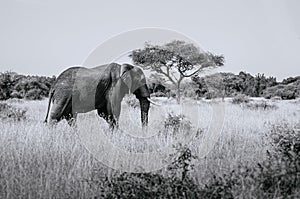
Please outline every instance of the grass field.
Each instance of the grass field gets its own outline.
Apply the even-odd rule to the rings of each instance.
[[[26,109],[26,119],[18,121],[11,119],[2,119],[0,125],[0,198],[139,198],[143,197],[156,198],[191,198],[195,197],[212,198],[255,198],[259,197],[274,198],[300,197],[299,178],[299,158],[295,156],[285,155],[281,148],[282,140],[286,139],[290,145],[284,145],[289,153],[297,153],[294,148],[299,147],[299,131],[300,101],[268,101],[269,107],[261,106],[261,99],[256,99],[248,103],[232,104],[229,98],[225,100],[225,116],[221,135],[214,138],[213,146],[205,143],[212,120],[212,101],[188,101],[185,114],[181,128],[165,128],[165,121],[169,113],[178,114],[178,104],[161,99],[157,99],[164,109],[160,107],[151,107],[148,131],[143,131],[140,127],[139,110],[130,107],[124,103],[120,120],[120,127],[124,132],[110,132],[106,123],[93,112],[79,116],[77,127],[71,127],[64,121],[54,126],[50,126],[43,123],[47,106],[47,100],[37,101],[25,101],[11,100],[6,103],[21,109]],[[122,150],[128,150],[138,152],[150,151],[172,145],[175,141],[196,131],[196,137],[187,145],[177,150],[184,157],[173,163],[173,169],[165,167],[153,172],[142,174],[132,174],[115,170],[105,166],[105,162],[98,161],[99,157],[90,153],[82,143],[78,131],[89,132],[94,136],[101,130],[110,140]],[[110,156],[109,159],[118,161],[119,156]],[[142,141],[136,138],[147,138],[155,136],[155,138]],[[283,135],[279,142],[274,136]],[[182,173],[188,174],[182,179]],[[287,139],[283,133],[290,136]]]

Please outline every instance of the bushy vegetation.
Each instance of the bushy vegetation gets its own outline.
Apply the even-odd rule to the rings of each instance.
[[[235,104],[248,103],[250,101],[249,97],[244,94],[239,94],[235,96],[232,100],[233,103]]]
[[[192,81],[188,81],[181,83],[181,90],[182,96],[196,99],[197,98],[206,98],[206,99],[230,97],[245,95],[249,97],[263,97],[267,99],[276,98],[285,100],[294,99],[300,97],[300,77],[292,77],[285,79],[281,82],[277,82],[275,77],[267,77],[263,74],[257,74],[255,77],[248,73],[241,72],[237,75],[230,73],[217,73],[201,77],[199,76],[192,76]],[[170,91],[175,91],[176,89],[170,84],[166,81],[161,79],[160,77],[155,81],[156,76],[152,76],[152,77],[148,79],[150,91],[154,93],[156,92],[163,93],[168,97],[174,95],[170,95]],[[174,92],[175,97],[177,92]]]
[[[191,153],[191,151],[188,147],[180,145],[177,149],[178,155],[172,164],[168,166],[167,170],[164,172],[160,171],[148,173],[136,173],[120,172],[114,171],[108,180],[106,175],[101,174],[101,172],[95,172],[90,179],[86,180],[91,188],[97,190],[97,197],[106,198],[180,198],[199,198],[201,193],[199,187],[196,182],[191,179],[188,173],[192,167],[192,161],[194,157]]]
[[[0,102],[0,120],[7,120],[18,121],[26,119],[26,110],[24,109],[19,108],[11,105],[7,103]]]
[[[41,117],[44,117],[46,103],[41,100],[42,106],[31,105],[29,111],[19,101],[0,103],[0,149],[1,153],[0,170],[0,197],[7,198],[23,197],[28,198],[149,198],[296,198],[300,196],[300,130],[300,124],[280,123],[275,122],[288,120],[277,104],[268,100],[262,101],[251,101],[249,96],[260,96],[273,99],[294,99],[299,97],[299,89],[300,81],[299,77],[287,79],[277,83],[275,78],[266,78],[263,74],[254,77],[249,74],[243,73],[236,75],[229,73],[221,73],[201,78],[194,78],[192,82],[182,82],[182,96],[192,98],[205,97],[210,99],[216,97],[233,97],[232,102],[242,106],[228,105],[231,111],[244,112],[252,123],[247,128],[245,123],[249,120],[239,121],[245,116],[239,116],[236,123],[244,123],[242,127],[238,127],[230,121],[230,126],[224,127],[225,139],[223,146],[219,141],[214,150],[203,159],[197,157],[194,146],[179,145],[175,146],[178,153],[175,160],[167,167],[155,172],[141,173],[130,173],[111,170],[98,162],[90,155],[76,138],[74,131],[67,125],[60,124],[56,127],[48,127],[39,122]],[[52,84],[55,78],[19,75],[15,73],[8,72],[0,74],[0,100],[6,100],[10,98],[38,100],[47,97]],[[163,131],[168,131],[172,137],[193,130],[193,124],[183,115],[169,114],[161,122]],[[172,87],[162,80],[158,81],[153,80],[149,86],[153,97],[175,97],[176,93]],[[132,95],[126,97],[124,101],[127,109],[133,108],[138,109],[139,101]],[[297,116],[298,101],[293,102],[290,115]],[[276,118],[270,123],[264,120],[271,115]],[[268,128],[258,124],[258,120],[262,121]],[[244,146],[240,151],[236,150],[240,145]],[[235,130],[238,136],[231,137]],[[33,108],[38,108],[37,112],[32,112]],[[194,166],[198,164],[203,165],[199,168]],[[263,144],[257,144],[261,139]]]
[[[264,97],[269,99],[276,96],[280,97],[282,99],[294,99],[300,96],[299,89],[300,91],[300,77],[290,78],[286,79],[281,82],[277,82],[275,77],[267,77],[263,74],[259,74],[254,77],[248,73],[241,72],[237,75],[230,73],[219,73],[202,77],[193,77],[192,80],[199,86],[195,91],[198,96],[203,97],[211,96],[220,97],[233,97],[239,94],[243,94],[252,97]]]
[[[55,78],[54,75],[52,78],[48,77],[40,76],[29,76],[21,75],[11,72],[3,72],[5,73],[0,73],[0,100],[6,100],[10,98],[16,98],[23,99],[23,98],[31,100],[39,100],[43,98],[44,97],[48,97],[49,91],[53,82],[54,82]]]
[[[206,192],[212,189],[211,193],[213,193],[213,198],[232,198],[233,196],[239,198],[296,198],[300,196],[300,135],[299,124],[292,126],[285,124],[278,124],[276,125],[272,125],[270,131],[266,135],[265,139],[268,139],[274,147],[271,152],[267,150],[268,158],[259,162],[255,166],[241,165],[238,169],[219,175],[213,175],[207,186]]]
[[[238,98],[240,96],[245,95],[249,97],[263,97],[267,99],[281,99],[286,100],[300,98],[300,77],[292,77],[285,79],[281,82],[277,82],[275,77],[267,77],[263,74],[260,74],[253,76],[248,73],[241,72],[237,75],[230,73],[218,73],[202,77],[197,76],[193,76],[191,81],[186,81],[181,83],[181,96],[195,99],[202,98],[210,99],[215,98],[234,97]],[[6,100],[12,98],[35,100],[39,100],[48,96],[51,86],[55,80],[55,76],[51,77],[37,76],[30,76],[20,75],[13,72],[5,72],[0,74],[0,100]],[[176,98],[177,94],[176,88],[162,77],[158,75],[151,75],[147,80],[148,87],[152,97],[169,97]]]
[[[246,107],[250,109],[257,110],[273,110],[278,108],[279,107],[275,104],[269,103],[271,102],[263,101],[258,101],[260,102],[255,102],[246,104]]]
[[[45,112],[47,101],[27,101],[23,103],[14,102],[7,106],[28,108],[27,116],[28,120],[17,122],[7,120],[0,122],[0,149],[1,153],[0,170],[0,198],[145,198],[298,198],[300,194],[299,140],[300,136],[299,125],[291,115],[298,117],[299,113],[294,110],[299,106],[294,103],[286,102],[287,109],[283,107],[262,112],[254,110],[244,109],[231,103],[227,104],[227,117],[225,118],[222,136],[216,139],[216,143],[210,152],[200,157],[197,148],[207,142],[202,143],[203,136],[208,129],[201,122],[202,134],[194,139],[192,144],[175,146],[177,154],[170,165],[157,171],[145,173],[130,173],[113,170],[98,162],[86,149],[81,143],[74,128],[69,127],[65,121],[55,126],[46,126],[40,121]],[[170,114],[162,122],[162,129],[177,129],[173,134],[182,134],[180,125],[195,125],[182,115]],[[98,132],[100,128],[104,128],[104,123],[95,124],[90,117],[78,118],[86,120],[91,128]],[[129,124],[129,119],[140,120],[138,110],[137,117],[131,118],[122,115],[120,125]],[[150,112],[150,118],[155,119],[161,116],[157,113]],[[208,114],[201,114],[201,120],[210,121]],[[149,126],[150,130],[162,130],[157,127]],[[123,110],[132,109],[127,103]],[[199,107],[206,108],[208,104],[204,104]],[[285,123],[275,123],[284,119]],[[111,134],[111,136],[120,137],[120,135]],[[207,113],[205,109],[200,113]],[[158,145],[162,148],[166,145]],[[137,127],[127,127],[133,129]]]
[[[273,98],[278,96],[282,99],[286,99],[287,100],[291,99],[295,99],[300,96],[300,81],[299,79],[296,83],[284,84],[279,85],[271,87],[265,89],[263,93],[263,96],[268,99]]]

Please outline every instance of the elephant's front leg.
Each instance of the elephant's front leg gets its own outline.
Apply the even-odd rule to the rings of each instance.
[[[109,126],[112,131],[115,127],[118,128],[118,123],[114,116],[111,113],[110,115],[106,109],[97,109],[97,112],[99,116],[106,120],[109,125]]]

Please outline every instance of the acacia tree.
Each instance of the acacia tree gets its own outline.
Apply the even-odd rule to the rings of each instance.
[[[160,46],[158,45],[153,45],[146,43],[143,49],[133,50],[129,57],[132,57],[133,63],[138,65],[147,70],[147,69],[162,75],[175,86],[176,90],[176,98],[178,103],[180,103],[180,86],[184,78],[195,76],[205,69],[218,67],[224,64],[224,55],[215,55],[209,52],[202,51],[193,44],[178,40],[175,40]]]

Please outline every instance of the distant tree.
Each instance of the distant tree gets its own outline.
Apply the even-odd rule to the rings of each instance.
[[[255,94],[254,83],[254,79],[255,79],[251,74],[243,72],[240,72],[238,76],[241,80],[242,81],[241,84],[242,84],[241,86],[243,89],[242,94],[244,94],[248,96],[254,96]]]
[[[0,73],[0,100],[5,100],[11,98],[24,98],[36,100],[37,99],[42,99],[42,97],[47,97],[49,93],[51,86],[55,79],[55,76],[50,77],[38,76],[28,76],[20,75],[16,73],[12,72],[6,72],[4,73]]]
[[[191,43],[187,43],[184,41],[175,40],[160,46],[158,45],[153,45],[146,43],[144,49],[139,49],[132,51],[130,56],[135,64],[139,65],[145,69],[149,69],[152,71],[162,75],[176,88],[176,97],[178,104],[180,101],[180,87],[183,79],[189,77],[195,76],[196,75],[205,69],[210,68],[218,67],[224,64],[224,55],[215,55],[209,52],[202,52],[195,45]]]
[[[282,83],[283,84],[285,84],[286,85],[297,81],[300,80],[300,76],[296,76],[298,77],[289,77],[283,80]]]
[[[6,100],[10,98],[11,97],[12,89],[14,85],[16,80],[15,73],[11,72],[3,72],[5,73],[0,73],[0,100]]]
[[[268,87],[268,81],[264,74],[262,74],[258,73],[255,77],[254,84],[255,89],[254,96],[257,97],[261,96],[262,95],[264,90]]]

